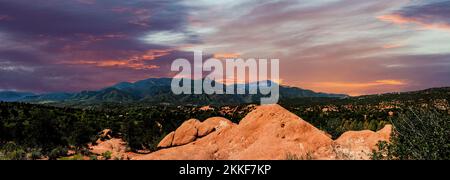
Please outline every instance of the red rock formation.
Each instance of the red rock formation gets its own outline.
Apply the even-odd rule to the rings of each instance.
[[[99,139],[96,143],[98,144],[94,145],[90,145],[89,148],[90,148],[90,152],[98,156],[100,156],[100,160],[104,157],[101,157],[105,152],[111,152],[111,158],[114,159],[121,159],[125,160],[130,158],[136,155],[136,154],[128,152],[127,153],[127,149],[126,142],[119,138],[111,138],[111,139],[103,141]]]
[[[209,134],[214,131],[217,131],[224,128],[235,125],[230,121],[227,119],[219,117],[214,117],[206,120],[200,124],[198,126],[198,137],[203,137]]]
[[[172,144],[174,137],[175,132],[174,131],[170,133],[166,136],[161,141],[157,146],[157,148],[164,148],[171,147],[172,145]]]
[[[211,132],[218,131],[224,128],[235,125],[227,119],[219,117],[214,117],[208,119],[203,122],[201,122],[196,119],[192,119],[185,122],[175,131],[170,133],[158,144],[157,148],[166,148],[176,146],[184,145],[194,141],[198,138],[203,137],[211,133]]]
[[[335,148],[339,159],[370,159],[370,155],[372,152],[372,150],[377,148],[376,144],[380,141],[389,141],[392,130],[392,125],[386,125],[381,131],[375,132],[369,130],[359,131],[350,131],[346,132],[338,138],[335,142]]]
[[[144,156],[137,157],[134,159],[203,159],[207,160],[218,159],[285,159],[290,155],[298,157],[305,157],[307,156],[320,159],[335,159],[332,149],[333,141],[324,133],[290,112],[278,105],[267,105],[261,106],[247,115],[238,125],[224,126],[204,137],[185,145],[161,150]],[[204,121],[208,124],[216,120]],[[177,136],[177,130],[174,135]]]
[[[194,141],[197,137],[198,130],[197,129],[197,125],[200,124],[200,121],[196,119],[190,119],[182,124],[175,132],[172,144],[172,146],[178,146],[187,144]]]
[[[267,105],[258,107],[241,120],[240,125],[235,125],[228,120],[223,118],[211,118],[202,123],[197,120],[190,120],[186,122],[175,131],[171,133],[162,140],[159,147],[165,148],[147,155],[140,156],[136,156],[132,159],[155,160],[161,159],[176,160],[272,160],[295,159],[369,159],[369,154],[379,141],[385,141],[389,140],[391,130],[391,126],[387,126],[382,130],[375,132],[370,131],[350,132],[345,133],[338,140],[333,141],[328,134],[321,131],[292,113],[277,105]]]

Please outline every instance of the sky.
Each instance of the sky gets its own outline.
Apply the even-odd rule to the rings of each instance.
[[[193,58],[192,50],[202,50],[205,54],[216,57],[269,58],[280,59],[280,75],[283,84],[324,92],[358,95],[417,90],[435,87],[450,86],[450,0],[381,0],[373,1],[351,0],[162,0],[35,0],[0,0],[0,90],[30,91],[39,93],[52,92],[75,92],[83,90],[94,90],[125,81],[132,82],[148,78],[171,77],[175,74],[169,70],[172,61],[178,58]]]

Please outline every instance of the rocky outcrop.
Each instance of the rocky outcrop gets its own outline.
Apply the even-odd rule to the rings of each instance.
[[[200,121],[196,119],[191,119],[185,122],[175,131],[173,140],[172,145],[173,146],[178,146],[187,144],[194,141],[197,137],[198,130],[197,129],[197,125],[200,124]]]
[[[196,119],[191,119],[183,123],[180,127],[176,129],[176,131],[170,133],[166,136],[163,139],[157,146],[159,148],[165,148],[184,145],[190,143],[194,141],[198,138],[203,137],[215,131],[219,131],[224,128],[230,127],[234,125],[232,122],[227,119],[219,117],[214,117],[206,120],[203,123]]]
[[[280,106],[276,105],[268,105],[266,106],[261,106],[247,115],[238,125],[234,125],[226,119],[209,119],[197,126],[200,131],[197,131],[197,135],[201,135],[205,132],[207,135],[185,145],[160,150],[145,156],[136,157],[136,159],[207,159],[205,160],[219,159],[285,159],[290,155],[298,157],[312,156],[322,159],[334,159],[332,148],[333,141],[326,134]],[[175,132],[175,137],[177,136],[178,128]]]
[[[127,144],[122,138],[118,136],[114,137],[111,129],[105,129],[98,133],[99,137],[95,143],[89,144],[88,143],[89,151],[99,159],[108,159],[103,155],[108,154],[109,154],[111,160],[119,159],[120,160],[125,160],[130,159],[135,156],[136,156],[140,155],[129,151],[127,147]],[[84,158],[86,159],[90,159],[90,157],[85,156]],[[144,152],[146,151],[141,151]]]
[[[377,143],[380,141],[389,141],[392,130],[392,125],[386,125],[381,131],[375,132],[369,130],[359,131],[352,131],[346,132],[338,138],[335,142],[335,150],[339,159],[352,159],[356,160],[361,159],[370,159],[370,155],[373,150],[377,148]]]
[[[170,133],[162,139],[160,143],[156,146],[159,148],[164,148],[171,147],[172,145],[172,144],[174,137],[175,132],[172,132]]]
[[[214,131],[219,131],[224,128],[230,127],[234,125],[232,122],[227,119],[219,117],[214,117],[206,120],[200,124],[198,126],[198,137],[203,137],[209,134]]]
[[[112,138],[112,130],[110,129],[105,129],[98,133],[100,139],[104,141],[104,140],[108,140]]]
[[[278,105],[267,105],[258,107],[247,115],[238,125],[232,123],[228,120],[223,118],[211,118],[201,123],[197,120],[190,120],[184,123],[174,132],[165,137],[161,142],[159,148],[165,148],[147,155],[133,157],[133,159],[141,160],[229,160],[273,160],[296,159],[369,159],[368,153],[376,146],[377,141],[388,141],[391,130],[391,126],[387,126],[382,130],[375,132],[370,131],[350,132],[345,133],[338,140],[333,141],[329,135],[311,125],[297,116]]]

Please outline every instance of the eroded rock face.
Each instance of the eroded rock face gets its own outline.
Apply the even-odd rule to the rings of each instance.
[[[100,155],[108,151],[111,152],[113,157],[118,156],[122,156],[126,151],[126,144],[123,140],[116,138],[115,138],[108,140],[104,141],[98,140],[96,143],[98,144],[90,147],[91,152],[95,154]]]
[[[103,140],[107,140],[112,138],[112,130],[110,129],[105,129],[103,130],[99,133],[99,136],[102,141]]]
[[[382,140],[386,140],[388,143],[392,133],[392,125],[386,125],[384,128],[378,131],[377,130],[377,134],[381,136],[382,138]]]
[[[368,131],[350,132],[345,133],[338,140],[333,141],[330,136],[278,105],[267,105],[260,106],[250,113],[237,125],[224,118],[211,118],[201,123],[196,120],[190,120],[186,122],[175,131],[173,141],[177,140],[177,133],[182,141],[181,145],[170,144],[177,147],[172,147],[160,150],[147,155],[134,157],[134,159],[155,160],[266,160],[303,159],[369,159],[368,152],[370,153],[379,141],[388,141],[391,133],[391,126],[387,126],[383,129],[377,132]],[[167,146],[171,138],[171,133],[159,144]]]
[[[287,110],[278,105],[269,105],[265,106],[261,106],[247,115],[236,128],[233,128],[227,136],[230,143],[222,148],[221,154],[229,153],[227,159],[286,159],[288,155],[302,157],[308,154],[318,157],[333,158],[330,149],[332,140],[321,131]]]
[[[337,155],[339,159],[348,159],[359,160],[370,159],[370,155],[373,150],[377,148],[376,144],[380,141],[385,141],[389,142],[391,131],[392,133],[392,126],[387,124],[384,128],[377,132],[369,131],[371,130],[357,131],[350,131],[346,132],[338,138],[335,142],[335,147]]]
[[[172,144],[172,146],[178,146],[187,144],[194,141],[197,137],[198,132],[197,127],[198,124],[200,124],[200,121],[196,119],[190,119],[182,124],[175,132]]]
[[[235,125],[227,119],[219,117],[214,117],[208,119],[203,122],[201,122],[195,119],[192,119],[185,122],[175,131],[170,133],[158,144],[157,148],[166,148],[176,146],[184,145],[194,141],[199,138],[203,137],[215,131],[219,131],[222,129],[233,126]]]
[[[92,154],[97,156],[97,158],[101,159],[105,159],[107,158],[102,156],[106,153],[109,152],[111,156],[111,160],[119,159],[120,160],[127,160],[132,158],[133,157],[141,155],[139,154],[128,151],[130,150],[127,147],[127,143],[122,139],[123,138],[118,136],[114,137],[113,134],[112,130],[108,129],[106,129],[99,132],[99,139],[94,143],[88,144],[89,150]],[[141,151],[138,153],[148,153],[148,151]],[[84,158],[87,160],[91,158],[86,156]]]
[[[235,125],[229,120],[221,117],[214,117],[206,120],[200,124],[198,126],[198,137],[203,137],[211,133],[211,132],[220,130],[227,127]]]
[[[164,148],[171,147],[172,145],[172,144],[174,137],[175,132],[174,131],[170,133],[166,136],[161,141],[157,146],[157,148]]]

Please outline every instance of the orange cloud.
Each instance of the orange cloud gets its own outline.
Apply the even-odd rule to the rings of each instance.
[[[445,23],[429,23],[422,21],[418,19],[406,17],[396,14],[388,14],[386,15],[378,16],[377,18],[382,21],[391,22],[391,23],[403,25],[408,24],[416,24],[420,26],[421,28],[426,29],[437,29],[450,30],[450,25]]]
[[[404,46],[402,43],[394,43],[392,44],[386,44],[382,46],[382,48],[387,49],[391,49],[400,48]]]
[[[344,93],[350,95],[355,96],[363,94],[372,94],[382,92],[391,92],[398,91],[400,87],[404,87],[407,83],[403,81],[399,80],[386,80],[379,80],[368,82],[329,82],[307,83],[303,83],[298,86],[322,92]]]
[[[161,68],[159,66],[155,65],[147,65],[142,62],[135,62],[131,60],[113,60],[95,61],[91,61],[81,60],[79,61],[65,62],[65,64],[82,65],[91,65],[99,67],[122,67],[129,68],[137,70],[145,70]]]
[[[374,85],[406,85],[406,83],[402,81],[398,80],[378,80],[376,81],[375,81]]]
[[[155,69],[160,68],[160,66],[154,65],[149,65],[145,63],[145,61],[149,61],[171,54],[169,53],[173,51],[173,49],[165,49],[161,50],[149,50],[141,54],[137,55],[131,55],[129,58],[116,60],[101,60],[97,61],[93,60],[83,60],[75,61],[63,62],[63,64],[82,65],[90,65],[100,67],[122,67],[134,69],[138,70],[142,70]]]
[[[406,83],[402,81],[396,80],[377,80],[377,81],[361,83],[357,83],[341,82],[321,82],[316,84],[319,86],[333,87],[352,88],[361,88],[374,86],[391,85],[405,85]]]
[[[400,15],[392,14],[388,14],[386,15],[378,16],[377,18],[380,20],[390,22],[397,24],[403,24],[410,23],[414,22],[413,19],[409,18],[406,18]]]
[[[146,51],[146,53],[140,56],[140,59],[145,60],[153,60],[158,58],[161,57],[168,55],[174,50],[170,49],[167,49],[165,50],[150,50]]]

